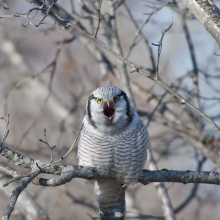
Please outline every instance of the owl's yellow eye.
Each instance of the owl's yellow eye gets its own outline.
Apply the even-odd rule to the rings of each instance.
[[[104,101],[102,99],[98,99],[97,102],[99,104],[100,104]]]
[[[114,99],[114,102],[118,102],[119,100],[119,98],[118,97],[114,97],[113,101]]]

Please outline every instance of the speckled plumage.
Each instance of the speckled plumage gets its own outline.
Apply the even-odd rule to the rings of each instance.
[[[115,206],[123,190],[122,185],[137,182],[147,158],[147,149],[150,145],[149,136],[144,124],[139,117],[130,104],[130,101],[126,94],[119,88],[112,86],[107,86],[96,89],[90,96],[87,103],[86,114],[83,121],[83,128],[81,134],[78,151],[79,165],[96,167],[115,172],[116,176],[116,180],[100,180],[95,182],[95,193],[98,197],[101,213],[104,214]],[[99,215],[101,219],[109,219],[104,216]],[[103,99],[101,104],[97,103],[99,99]],[[114,101],[117,96],[118,102]]]

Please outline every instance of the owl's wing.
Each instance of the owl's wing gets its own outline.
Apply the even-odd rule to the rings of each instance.
[[[116,173],[116,178],[120,180],[123,180],[124,183],[133,183],[138,181],[139,176],[140,176],[145,163],[147,159],[147,149],[151,146],[148,132],[144,124],[137,115],[136,122],[129,130],[123,133],[119,137],[118,143],[115,147],[115,152],[114,161]]]

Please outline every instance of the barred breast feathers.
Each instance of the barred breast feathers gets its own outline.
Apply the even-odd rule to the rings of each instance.
[[[86,116],[83,121],[84,125],[80,139],[78,153],[79,165],[86,166],[90,166],[109,169],[116,172],[116,179],[121,182],[127,184],[137,182],[147,158],[147,149],[150,145],[149,136],[144,124],[140,119],[136,112],[132,121],[122,132],[109,135],[96,130],[93,126],[89,124]]]

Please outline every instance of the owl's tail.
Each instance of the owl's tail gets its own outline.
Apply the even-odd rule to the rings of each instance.
[[[116,180],[101,180],[95,182],[95,193],[98,197],[99,204],[100,220],[124,220],[125,218],[126,205],[125,202],[125,188],[122,187],[120,182],[119,184]]]

